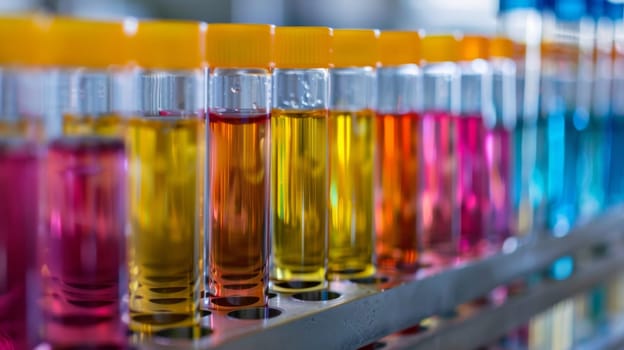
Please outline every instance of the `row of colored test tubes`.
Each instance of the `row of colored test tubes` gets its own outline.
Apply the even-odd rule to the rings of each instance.
[[[421,35],[413,31],[388,31],[151,21],[96,22],[70,18],[29,16],[0,19],[2,100],[0,122],[0,237],[6,270],[1,287],[0,334],[23,348],[41,333],[45,342],[59,347],[99,344],[124,347],[126,312],[130,330],[142,333],[198,324],[201,308],[220,310],[267,306],[269,276],[274,290],[284,292],[326,289],[330,280],[370,277],[378,270],[386,274],[416,272],[426,251],[434,261],[481,254],[489,245],[497,247],[510,235],[510,131],[515,119],[515,71],[510,40],[477,36]]]

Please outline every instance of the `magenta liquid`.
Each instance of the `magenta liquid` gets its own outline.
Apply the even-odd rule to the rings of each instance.
[[[34,145],[18,140],[0,138],[0,349],[30,349],[34,344],[34,327],[32,313],[36,295],[35,280],[36,236],[38,213],[38,159]]]
[[[487,240],[495,246],[500,247],[505,240],[511,235],[511,197],[510,193],[511,189],[511,140],[510,131],[501,126],[487,129],[485,133],[485,154],[487,166],[488,195],[489,199],[488,211],[485,222],[487,230]]]
[[[455,119],[445,112],[428,112],[423,115],[422,122],[423,187],[421,200],[422,206],[422,220],[425,249],[435,253],[454,254],[457,250],[457,224],[453,221],[457,211],[454,196],[454,192],[456,172]]]
[[[487,183],[487,171],[484,147],[485,129],[482,117],[463,115],[457,118],[457,155],[458,176],[457,197],[460,210],[459,253],[464,254],[477,253],[483,245],[485,236],[484,228],[485,215],[487,211],[488,200]]]
[[[46,211],[47,229],[44,250],[44,292],[44,339],[54,347],[92,347],[123,348],[125,331],[121,319],[122,297],[127,288],[125,250],[126,202],[126,158],[123,140],[94,137],[77,137],[58,140],[49,145],[46,172]]]

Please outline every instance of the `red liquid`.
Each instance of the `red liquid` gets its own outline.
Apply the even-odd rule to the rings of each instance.
[[[210,113],[211,142],[210,147],[210,206],[209,216],[211,223],[208,245],[209,275],[210,307],[214,309],[231,309],[254,306],[265,306],[267,303],[269,247],[269,176],[270,170],[269,131],[270,115],[263,115],[248,117],[221,115]]]
[[[38,162],[35,146],[24,142],[0,139],[0,349],[23,349],[32,348],[35,328],[33,317],[28,313],[33,311],[35,300],[28,296],[34,296],[36,289],[34,285],[36,236],[38,213]]]
[[[49,148],[45,178],[47,182],[46,209],[46,242],[44,255],[44,294],[44,328],[45,340],[54,347],[69,347],[106,346],[110,348],[123,347],[125,333],[121,318],[121,299],[127,289],[125,253],[126,199],[126,158],[123,140],[89,137],[57,139]]]
[[[457,197],[460,209],[460,232],[459,249],[462,254],[478,253],[483,246],[485,236],[484,229],[485,214],[487,210],[488,201],[487,182],[487,167],[484,148],[485,130],[481,116],[457,116],[458,172]]]
[[[445,112],[429,112],[423,115],[422,125],[423,173],[424,173],[422,199],[422,217],[425,248],[435,253],[452,254],[457,252],[457,243],[458,227],[454,220],[457,215],[457,207],[455,202],[456,166],[456,160],[455,119]]]
[[[488,232],[488,240],[496,246],[500,246],[511,233],[511,199],[510,195],[511,187],[511,144],[510,131],[502,127],[495,128],[486,130],[485,137],[485,153],[487,165],[488,193],[489,203],[486,224]]]
[[[376,223],[376,250],[378,267],[387,271],[393,271],[397,269],[403,271],[415,271],[418,267],[420,248],[418,233],[418,208],[420,177],[420,118],[415,114],[401,114],[397,115],[378,115],[376,129],[376,148],[378,152],[378,162],[375,179],[376,185],[375,207]]]

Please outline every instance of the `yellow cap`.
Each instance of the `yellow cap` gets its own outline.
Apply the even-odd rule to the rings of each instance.
[[[206,55],[208,63],[211,67],[236,68],[269,68],[271,65],[271,53],[273,42],[274,26],[262,24],[209,24],[207,29],[206,38]]]
[[[514,46],[513,41],[508,38],[497,36],[499,37],[494,37],[490,39],[489,46],[489,56],[493,58],[514,58]]]
[[[131,40],[131,53],[133,61],[142,68],[153,69],[195,69],[204,65],[205,51],[205,40],[206,24],[197,22],[183,21],[140,21]]]
[[[16,64],[25,65],[44,65],[51,64],[50,53],[47,47],[48,42],[47,38],[50,21],[49,17],[37,15],[31,16],[20,16],[0,17],[0,65],[12,65]]]
[[[124,30],[123,22],[117,21],[96,21],[64,17],[55,17],[50,24],[49,47],[50,53],[56,65],[63,66],[98,68],[105,68],[111,65],[122,65],[128,63],[127,46],[127,36]]]
[[[421,47],[423,60],[429,63],[452,61],[457,61],[459,57],[459,44],[457,38],[452,35],[428,35],[423,38]]]
[[[488,38],[484,36],[474,35],[464,35],[460,42],[459,56],[459,60],[468,61],[479,59],[489,59],[489,54],[488,50],[489,42]]]
[[[332,29],[325,27],[277,27],[275,30],[275,41],[273,59],[276,68],[326,68],[330,66],[330,57],[332,41]]]
[[[332,32],[334,36],[333,40],[332,61],[333,66],[338,68],[345,67],[355,67],[376,66],[379,58],[379,43],[378,38],[379,34],[377,30],[357,29],[336,29]]]
[[[382,31],[379,37],[380,55],[380,62],[382,66],[390,66],[406,64],[418,64],[420,60],[420,35],[414,31]]]

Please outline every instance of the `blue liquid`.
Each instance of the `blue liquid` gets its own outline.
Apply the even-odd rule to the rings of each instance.
[[[551,230],[553,235],[562,236],[568,233],[577,218],[578,189],[577,184],[577,160],[580,149],[580,133],[573,120],[580,118],[573,113],[566,113],[564,108],[557,108],[547,115],[545,123],[546,128],[547,152],[547,221],[547,229]]]
[[[608,128],[608,119],[592,116],[580,131],[580,149],[578,155],[577,167],[579,176],[578,189],[579,187],[578,218],[580,223],[592,218],[602,212],[606,206],[606,191],[608,164],[608,151],[610,142]]]
[[[622,155],[624,151],[624,116],[613,116],[609,121],[609,132],[607,133],[609,145],[606,149],[606,158],[608,159],[607,184],[606,201],[609,206],[624,203],[624,161],[622,161]]]

